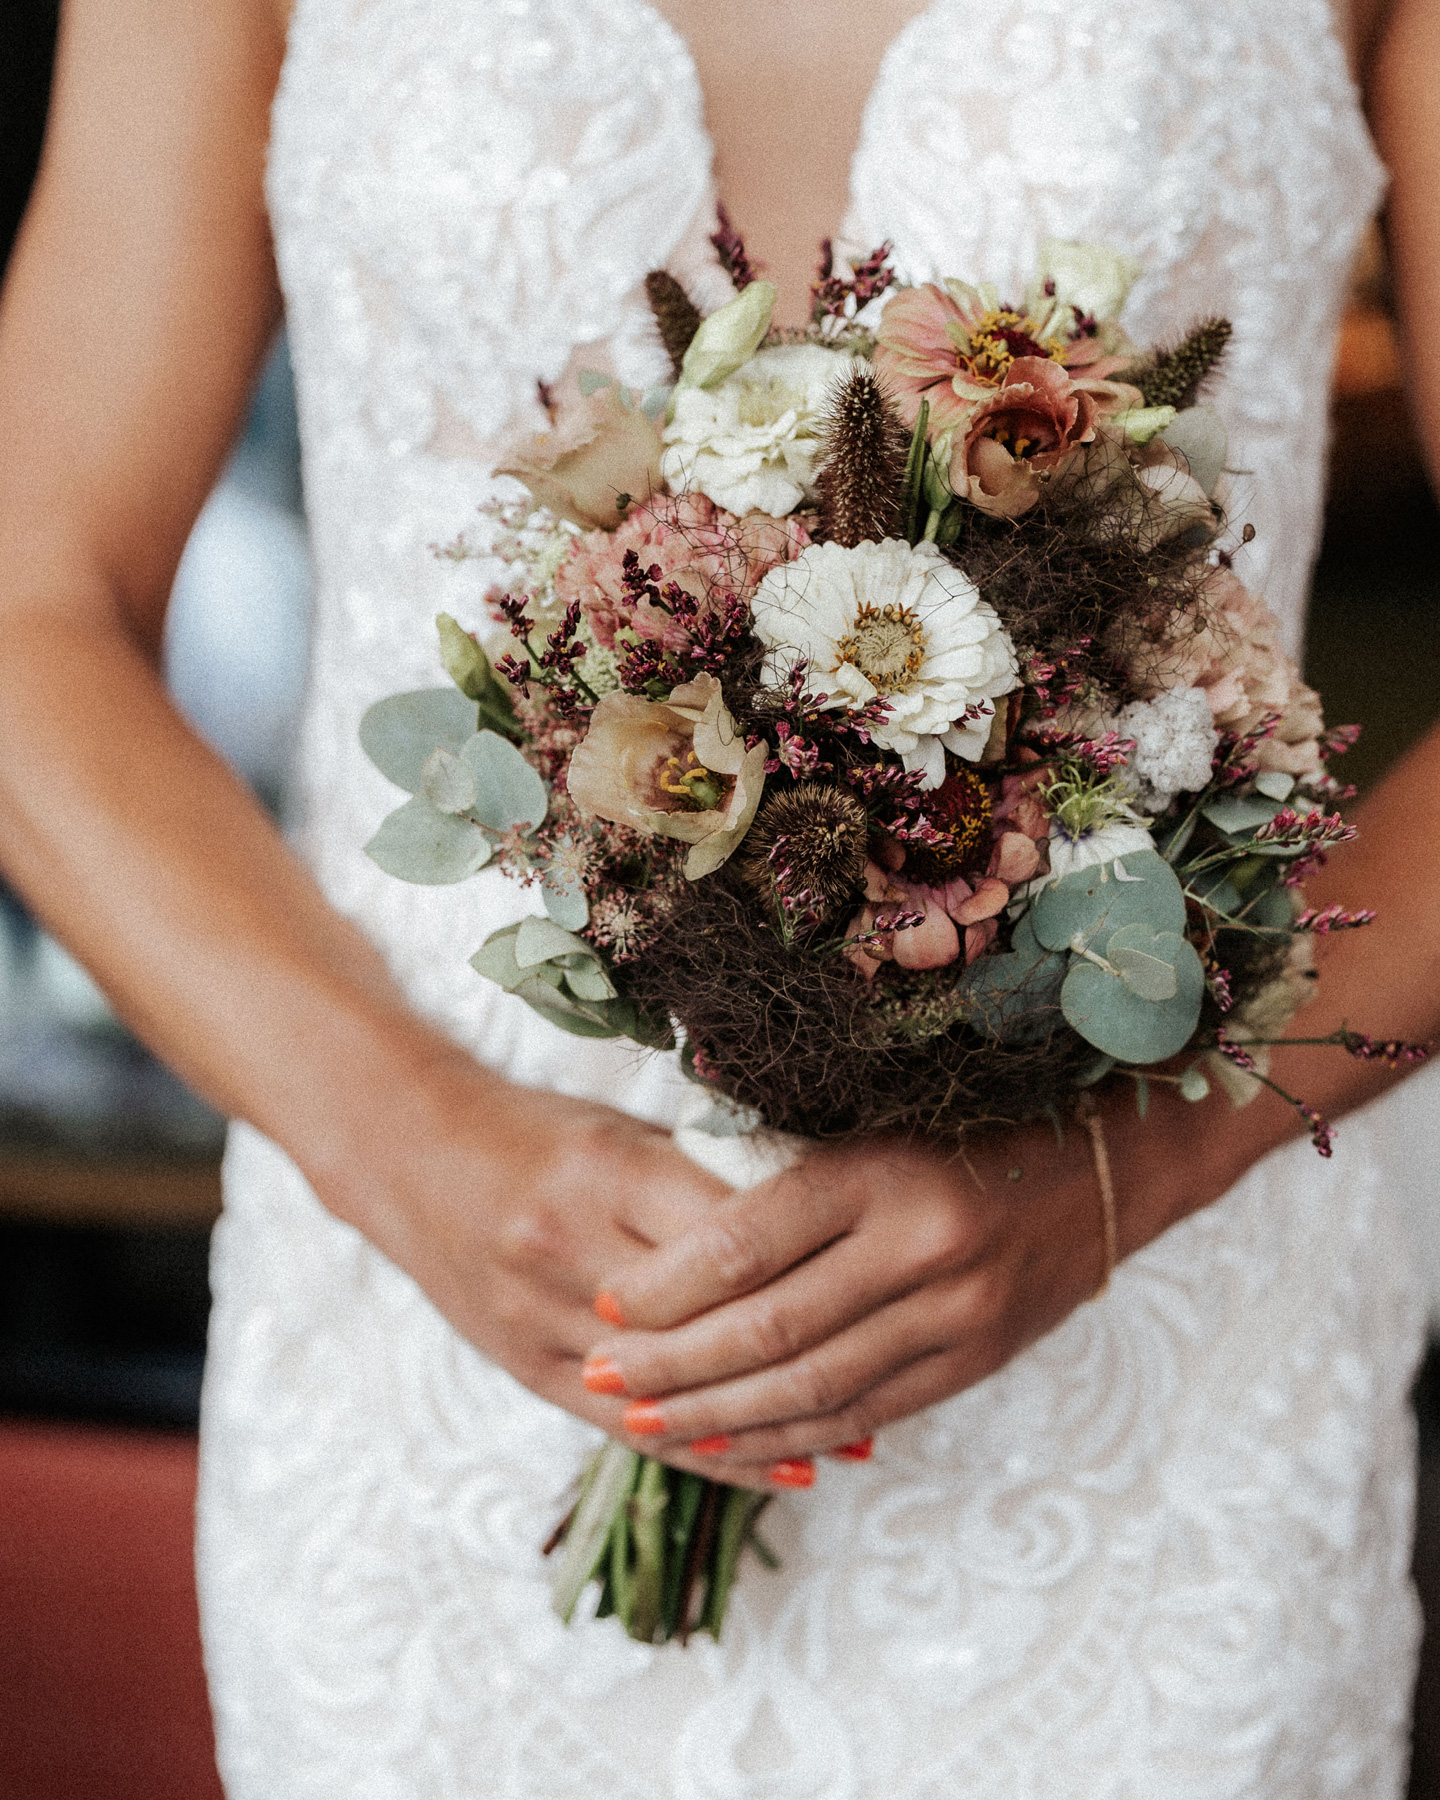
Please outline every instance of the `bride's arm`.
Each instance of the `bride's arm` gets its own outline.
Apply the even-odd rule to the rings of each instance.
[[[1095,1292],[1104,1270],[1098,1190],[1086,1135],[1072,1128],[1058,1150],[1049,1126],[973,1144],[967,1167],[896,1148],[821,1154],[782,1180],[725,1204],[692,1241],[671,1244],[647,1267],[616,1276],[613,1293],[632,1330],[596,1341],[610,1379],[658,1402],[630,1416],[649,1444],[722,1437],[743,1457],[793,1455],[853,1440],[974,1383],[1052,1327]],[[1440,728],[1420,743],[1354,814],[1361,833],[1307,887],[1307,902],[1379,908],[1378,923],[1318,941],[1319,995],[1294,1023],[1293,1035],[1323,1036],[1344,1023],[1383,1039],[1440,1040]],[[1435,0],[1394,0],[1372,41],[1367,87],[1374,130],[1393,177],[1387,224],[1417,418],[1434,476],[1440,471],[1440,133],[1440,4]],[[1121,1254],[1132,1252],[1221,1195],[1256,1160],[1307,1128],[1291,1108],[1269,1092],[1238,1113],[1219,1092],[1196,1106],[1159,1087],[1143,1124],[1128,1092],[1113,1095],[1106,1117],[1119,1200]],[[1277,1051],[1273,1077],[1331,1119],[1372,1097],[1404,1072],[1327,1048]],[[732,1374],[718,1385],[707,1374],[719,1362]]]
[[[330,1209],[360,1228],[415,1278],[463,1332],[540,1393],[594,1419],[602,1412],[578,1379],[600,1277],[692,1220],[717,1189],[654,1132],[604,1108],[527,1093],[487,1072],[410,1013],[371,946],[328,907],[259,806],[171,708],[156,668],[165,601],[186,534],[231,440],[279,309],[260,183],[269,107],[283,46],[269,0],[72,0],[65,10],[51,123],[41,176],[0,307],[0,866],[39,916],[93,970],[121,1012],[162,1056],[227,1113],[251,1120],[293,1155]]]

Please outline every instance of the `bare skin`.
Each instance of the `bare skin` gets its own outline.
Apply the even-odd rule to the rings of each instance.
[[[324,1203],[410,1272],[458,1329],[545,1399],[620,1432],[625,1401],[584,1389],[580,1361],[602,1335],[589,1306],[601,1287],[614,1291],[634,1328],[602,1342],[634,1394],[669,1394],[663,1432],[634,1438],[677,1464],[763,1488],[774,1459],[841,1444],[968,1385],[1056,1324],[1094,1291],[1101,1274],[1098,1197],[1083,1138],[1021,1133],[976,1143],[967,1164],[881,1144],[814,1158],[773,1192],[727,1200],[657,1132],[606,1108],[517,1090],[416,1020],[369,946],[328,907],[253,800],[175,714],[155,668],[165,601],[186,533],[232,439],[279,306],[260,189],[261,158],[285,25],[273,0],[68,0],[46,162],[0,311],[0,863],[46,924],[85,961],[138,1032],[223,1110],[254,1122],[295,1157]],[[811,272],[785,258],[836,226],[861,104],[884,44],[918,7],[744,3],[746,34],[723,8],[666,7],[695,44],[732,208],[791,295]],[[1325,897],[1383,898],[1382,925],[1335,944],[1311,1024],[1346,1016],[1384,1035],[1428,1036],[1440,1023],[1440,739],[1432,739],[1370,800],[1362,842],[1332,864]],[[1436,66],[1440,25],[1432,0],[1402,0],[1365,26],[1372,112],[1396,177],[1391,225],[1408,316],[1433,319],[1439,288],[1440,105],[1413,71]],[[1127,1252],[1206,1203],[1294,1127],[1288,1112],[1264,1101],[1236,1116],[1221,1102],[1161,1106],[1143,1131],[1120,1105],[1111,1120]],[[758,153],[744,135],[759,100],[751,44],[797,15],[826,22],[834,85],[792,104],[796,143]],[[1385,1079],[1375,1068],[1294,1051],[1286,1077],[1336,1113]],[[825,117],[824,188],[796,180],[772,211],[765,174]],[[1429,441],[1440,450],[1440,360],[1417,330],[1413,359]],[[728,1455],[697,1456],[689,1439],[732,1435]]]

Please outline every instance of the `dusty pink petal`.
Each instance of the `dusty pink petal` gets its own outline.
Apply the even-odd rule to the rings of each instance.
[[[950,899],[950,889],[946,890],[946,905],[948,913],[959,925],[970,926],[994,917],[1008,904],[1010,896],[1009,886],[1003,881],[988,877],[982,880],[972,896],[954,903]]]
[[[899,871],[903,866],[905,859],[905,850],[903,845],[893,838],[882,838],[876,850],[877,858],[886,870]]]
[[[960,939],[954,923],[924,890],[917,890],[915,896],[917,901],[923,897],[925,917],[923,924],[895,932],[892,939],[894,960],[902,967],[912,970],[924,970],[945,966],[957,960],[960,953]]]
[[[1022,831],[1008,831],[1003,833],[996,845],[991,857],[989,874],[1011,887],[1030,879],[1038,872],[1040,860],[1039,852],[1033,839]]]
[[[972,963],[989,948],[998,935],[999,926],[996,918],[988,918],[965,928],[965,958],[967,966]]]
[[[902,898],[902,890],[893,885],[885,868],[873,859],[867,859],[865,871],[865,893],[867,900],[875,904],[888,903],[894,904]]]

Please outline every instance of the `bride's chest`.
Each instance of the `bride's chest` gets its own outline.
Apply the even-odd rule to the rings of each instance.
[[[622,332],[629,297],[648,267],[704,248],[712,151],[695,63],[685,43],[646,0],[298,0],[275,115],[270,191],[287,286],[346,285],[350,313],[411,342],[412,355],[462,368],[476,405],[477,355],[515,356],[549,378],[571,347]],[[1165,312],[1175,273],[1184,267],[1191,313],[1266,258],[1312,271],[1328,240],[1348,240],[1374,196],[1375,170],[1326,0],[935,0],[889,44],[870,93],[850,174],[849,236],[894,239],[901,269],[914,279],[945,272],[1007,285],[1022,281],[1040,236],[1102,238],[1139,256],[1148,271],[1135,296],[1136,323],[1171,328]]]

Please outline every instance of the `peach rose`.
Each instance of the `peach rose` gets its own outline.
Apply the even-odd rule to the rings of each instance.
[[[1129,660],[1144,699],[1171,687],[1192,686],[1204,690],[1216,726],[1240,736],[1256,729],[1267,715],[1280,715],[1276,731],[1255,747],[1258,768],[1299,776],[1318,772],[1324,766],[1318,739],[1324,728],[1319,696],[1303,680],[1297,666],[1282,645],[1279,621],[1227,568],[1217,567],[1206,578],[1197,616],[1185,615],[1172,629],[1168,642],[1159,652],[1136,649]]]
[[[714,675],[703,674],[673,690],[667,702],[652,702],[622,691],[605,695],[595,708],[587,733],[570,758],[567,787],[580,812],[692,844],[683,872],[693,881],[716,870],[738,846],[753,820],[764,785],[765,744],[747,750]]]
[[[660,472],[661,441],[658,429],[633,396],[613,382],[563,410],[554,430],[523,439],[495,472],[521,480],[538,502],[560,517],[583,527],[613,531],[632,502],[643,502],[665,488]]]
[[[959,876],[940,886],[918,883],[870,859],[866,865],[865,903],[848,926],[847,936],[869,940],[853,944],[844,954],[867,980],[872,980],[884,962],[893,960],[899,967],[919,971],[947,966],[959,959],[963,940],[967,965],[985,951],[998,933],[998,916],[1010,900],[1010,887],[1005,881],[986,876],[973,887]],[[921,922],[897,930],[893,922],[899,914],[921,915]]]

